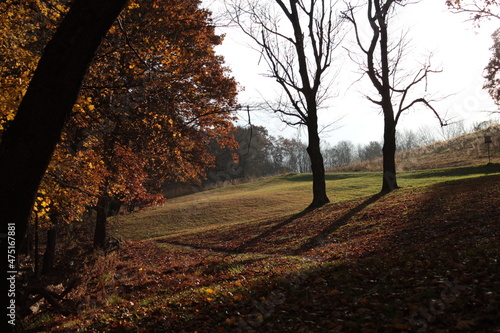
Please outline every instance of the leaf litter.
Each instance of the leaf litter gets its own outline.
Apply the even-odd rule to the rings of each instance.
[[[386,195],[330,204],[320,209],[302,214],[224,229],[138,242],[127,242],[117,250],[88,266],[82,284],[66,297],[79,300],[78,311],[68,317],[52,313],[50,319],[42,323],[33,318],[33,331],[138,332],[477,332],[500,332],[500,285],[498,260],[500,256],[500,176],[488,176],[441,183],[430,186],[401,188]]]

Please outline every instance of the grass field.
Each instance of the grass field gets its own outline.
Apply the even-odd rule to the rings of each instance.
[[[128,240],[142,240],[189,232],[199,232],[208,228],[216,228],[224,225],[243,224],[276,218],[299,212],[306,208],[312,199],[312,176],[308,174],[289,174],[281,176],[268,178],[244,184],[231,186],[171,199],[162,207],[150,208],[132,215],[118,216],[112,220],[113,233],[117,237]],[[327,191],[331,202],[340,202],[360,198],[378,193],[381,187],[382,174],[377,172],[327,173]],[[500,164],[485,165],[403,172],[398,173],[399,187],[430,185],[442,181],[500,173]]]
[[[500,332],[500,164],[399,173],[400,189],[384,195],[378,194],[381,183],[381,173],[340,173],[327,175],[328,190],[332,203],[313,211],[303,211],[311,201],[310,174],[290,174],[172,199],[163,206],[116,218],[112,225],[114,235],[125,240],[119,248],[105,255],[98,255],[81,269],[80,284],[68,296],[78,311],[63,316],[48,310],[32,317],[32,331],[49,332],[362,332]]]

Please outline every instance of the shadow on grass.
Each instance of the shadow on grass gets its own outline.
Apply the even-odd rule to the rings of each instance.
[[[276,231],[291,223],[297,219],[303,217],[315,209],[306,208],[306,209],[294,215],[280,223],[279,223],[257,236],[247,241],[239,246],[235,251],[241,253],[250,247],[258,243],[262,240],[268,237]]]
[[[341,227],[348,223],[351,218],[363,210],[370,205],[374,203],[383,197],[387,193],[377,193],[350,210],[340,218],[332,222],[330,225],[315,236],[306,241],[301,247],[294,251],[293,255],[299,255],[312,249],[322,244],[327,237],[336,230]]]
[[[488,163],[490,164],[472,166],[452,168],[443,169],[425,170],[420,171],[417,173],[401,173],[400,176],[401,178],[410,179],[429,178],[434,177],[458,177],[463,176],[482,175],[486,175],[500,172],[500,163]]]
[[[195,250],[207,250],[212,251],[216,253],[227,254],[225,255],[239,254],[240,252],[241,251],[235,250],[231,250],[224,247],[210,246],[201,246],[190,243],[181,242],[175,241],[170,241],[166,239],[156,239],[155,241],[160,244],[179,246]]]
[[[412,208],[414,212],[411,221],[407,223],[407,227],[391,240],[392,244],[396,243],[408,246],[414,243],[415,238],[419,238],[423,246],[438,246],[448,243],[449,247],[457,246],[459,240],[463,244],[462,248],[471,248],[485,241],[489,242],[496,237],[500,237],[500,230],[498,226],[500,222],[500,208],[497,187],[500,182],[500,175],[490,175],[492,176],[476,177],[438,183],[431,186],[429,194],[421,197],[417,204]]]
[[[162,243],[190,248],[196,250],[208,250],[216,252],[223,253],[228,255],[245,253],[259,244],[263,244],[272,240],[275,233],[309,214],[314,214],[316,209],[307,208],[302,211],[287,218],[259,233],[255,236],[247,240],[232,248],[222,245],[201,245],[190,242],[162,239],[155,240],[159,243]],[[332,221],[326,228],[315,233],[310,238],[305,240],[299,247],[294,250],[286,251],[291,255],[300,255],[318,246],[323,244],[324,240],[332,233],[339,228],[345,225],[350,221],[352,217],[364,210],[365,208],[374,203],[383,197],[386,193],[378,193],[367,198],[362,202],[351,209],[339,218]],[[234,231],[231,236],[231,243],[233,243],[236,235],[239,231]]]
[[[330,181],[340,180],[354,178],[366,177],[367,172],[361,172],[357,173],[353,172],[347,173],[325,173],[325,180]],[[292,182],[312,182],[312,173],[303,173],[299,174],[295,173],[291,173],[278,178],[280,179]],[[378,175],[382,173],[374,172],[374,175]]]

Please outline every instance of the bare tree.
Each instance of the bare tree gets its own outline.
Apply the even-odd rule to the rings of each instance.
[[[232,0],[230,12],[233,20],[255,43],[268,65],[270,72],[269,76],[275,79],[282,89],[283,95],[272,108],[286,124],[293,126],[302,125],[307,128],[308,138],[307,152],[310,158],[313,181],[313,200],[309,208],[319,207],[329,202],[326,192],[324,163],[320,148],[318,112],[328,95],[329,83],[326,76],[332,63],[334,50],[338,47],[341,39],[340,22],[334,10],[334,4],[329,0],[288,0],[261,1],[251,0]]]
[[[416,132],[410,129],[406,130],[400,130],[402,131],[397,130],[396,133],[396,137],[397,151],[406,151],[417,148],[421,146],[420,138]]]
[[[358,156],[361,161],[367,161],[376,158],[380,158],[382,155],[382,146],[379,142],[375,141],[370,141],[367,145],[361,146],[358,147]]]
[[[353,143],[349,141],[341,141],[339,142],[338,142],[334,149],[335,149],[336,153],[337,161],[338,166],[343,166],[351,164],[353,160],[355,147]]]
[[[418,130],[418,141],[422,147],[433,143],[437,141],[438,140],[436,136],[436,134],[433,128],[427,125],[423,125],[425,126],[421,126]]]
[[[353,161],[354,157],[354,153],[355,147],[353,143],[349,141],[340,141],[334,146],[332,146],[327,143],[322,148],[323,154],[325,158],[325,165],[327,170],[337,167],[348,165]]]
[[[361,49],[364,60],[361,64],[378,94],[379,98],[366,97],[372,102],[379,106],[382,110],[384,118],[383,171],[383,179],[382,192],[392,191],[397,188],[395,157],[396,147],[396,126],[403,112],[413,108],[420,103],[431,110],[439,120],[442,126],[445,125],[437,112],[425,97],[415,97],[414,89],[424,83],[426,91],[428,74],[438,72],[431,69],[430,56],[415,73],[407,73],[401,69],[405,49],[408,47],[406,35],[402,32],[393,43],[390,38],[399,32],[389,30],[389,20],[394,16],[397,6],[404,6],[408,4],[408,0],[368,0],[366,6],[355,6],[348,4],[347,10],[343,12],[343,17],[352,23],[357,45]],[[359,29],[361,24],[369,24],[369,37],[364,39]],[[367,22],[357,18],[358,9],[365,9]]]
[[[459,136],[464,135],[468,132],[467,131],[463,120],[461,120],[448,124],[448,126],[442,128],[440,134],[443,140],[449,140]]]

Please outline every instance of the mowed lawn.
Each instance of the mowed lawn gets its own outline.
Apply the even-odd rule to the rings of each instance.
[[[286,174],[237,185],[231,185],[221,188],[197,193],[168,200],[163,206],[151,208],[132,214],[118,216],[110,219],[112,232],[115,237],[136,241],[197,232],[230,225],[255,223],[300,212],[306,208],[312,199],[312,174]],[[330,200],[334,203],[370,196],[380,191],[383,175],[379,172],[353,172],[351,173],[327,173],[327,189]],[[427,185],[450,180],[496,174],[500,174],[500,163],[495,163],[487,165],[427,170],[397,173],[399,186],[404,187]]]

